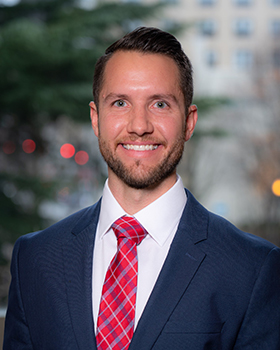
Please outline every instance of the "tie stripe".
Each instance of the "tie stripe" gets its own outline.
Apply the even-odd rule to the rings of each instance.
[[[96,337],[98,350],[112,349],[113,350],[127,350],[133,336],[135,313],[135,309],[137,286],[138,263],[137,256],[137,247],[148,233],[135,218],[124,216],[114,222],[112,226],[118,242],[118,247],[117,252],[111,262],[107,271],[103,287],[97,324],[97,333]]]

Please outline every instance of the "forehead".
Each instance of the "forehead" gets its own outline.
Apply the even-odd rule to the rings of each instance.
[[[178,67],[175,61],[171,58],[165,55],[150,53],[144,53],[136,51],[116,51],[108,61],[105,67],[102,87],[105,88],[109,84],[115,83],[119,84],[131,82],[131,83],[136,82],[140,83],[143,79],[143,83],[154,79],[154,84],[166,84],[180,86],[180,75]]]

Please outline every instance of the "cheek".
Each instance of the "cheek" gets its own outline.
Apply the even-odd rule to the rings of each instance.
[[[170,122],[163,124],[160,125],[159,128],[160,131],[165,138],[172,142],[172,140],[177,140],[177,139],[185,136],[185,124],[186,123],[182,122],[179,123],[174,120],[171,120]]]
[[[102,138],[109,142],[115,139],[121,132],[124,128],[125,128],[124,123],[121,119],[106,117],[101,119],[100,118],[99,127],[99,134],[102,135]]]

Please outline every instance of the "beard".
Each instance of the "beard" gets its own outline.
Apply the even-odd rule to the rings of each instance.
[[[114,172],[117,177],[130,187],[136,189],[146,189],[155,187],[168,177],[174,172],[182,157],[184,149],[185,139],[185,133],[183,132],[177,139],[169,151],[160,162],[151,166],[144,166],[142,160],[135,160],[134,164],[127,166],[115,155],[109,147],[108,143],[103,139],[101,135],[99,137],[99,148],[102,155],[109,168]]]

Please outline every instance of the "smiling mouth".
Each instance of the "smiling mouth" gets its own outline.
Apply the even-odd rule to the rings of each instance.
[[[138,145],[126,144],[122,144],[123,147],[128,150],[141,151],[145,151],[154,150],[158,148],[158,145]]]

